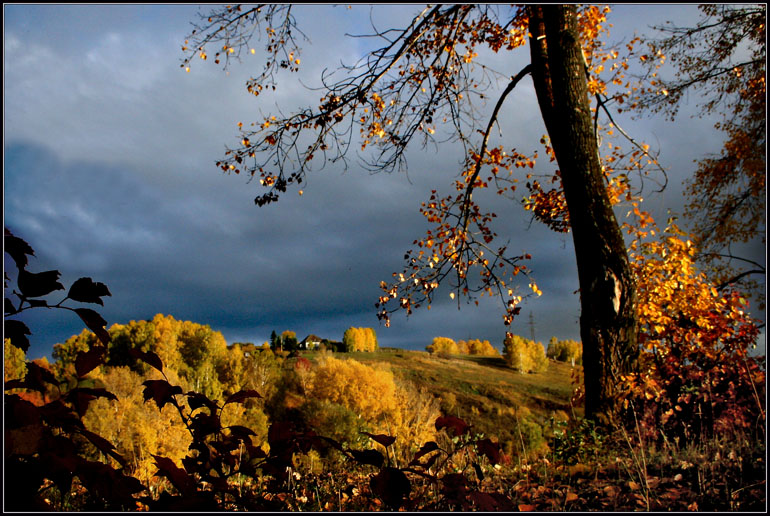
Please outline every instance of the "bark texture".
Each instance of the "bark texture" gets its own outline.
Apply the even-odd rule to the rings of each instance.
[[[531,41],[532,75],[540,108],[558,162],[570,219],[579,276],[581,307],[580,327],[584,351],[585,399],[586,417],[601,421],[613,421],[619,409],[616,400],[621,376],[636,369],[639,355],[637,340],[636,290],[623,238],[608,196],[599,158],[588,93],[585,63],[579,39],[575,5],[530,5],[529,10]]]

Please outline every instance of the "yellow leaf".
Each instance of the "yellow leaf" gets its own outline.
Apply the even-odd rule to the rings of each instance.
[[[568,492],[566,496],[566,500],[564,501],[568,502],[573,501],[578,499],[578,495],[572,492]]]

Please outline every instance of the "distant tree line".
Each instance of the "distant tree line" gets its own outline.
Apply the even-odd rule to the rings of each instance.
[[[433,354],[443,353],[448,354],[462,354],[486,356],[500,356],[499,351],[492,346],[488,340],[469,339],[468,341],[460,340],[456,342],[453,339],[445,337],[435,337],[430,345],[426,346],[427,351]]]

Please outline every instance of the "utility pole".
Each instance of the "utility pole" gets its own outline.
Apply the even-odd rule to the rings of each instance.
[[[530,311],[529,316],[529,322],[528,322],[530,329],[530,337],[533,342],[535,342],[535,326],[533,313],[534,312]]]

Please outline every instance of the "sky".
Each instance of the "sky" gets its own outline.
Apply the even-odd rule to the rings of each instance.
[[[440,292],[430,311],[420,308],[409,317],[394,313],[389,329],[379,323],[374,305],[381,293],[379,283],[403,268],[403,253],[430,228],[418,209],[434,189],[449,195],[462,157],[454,146],[410,149],[408,174],[371,174],[353,158],[347,171],[333,164],[309,176],[301,197],[291,190],[278,203],[259,208],[252,202],[259,190],[239,176],[223,174],[214,164],[238,141],[237,124],[263,120],[266,114],[317,104],[320,93],[307,88],[318,84],[321,71],[356,61],[367,49],[367,40],[344,36],[369,32],[372,19],[379,28],[404,25],[419,8],[413,5],[296,6],[297,23],[310,40],[301,42],[301,72],[279,76],[279,90],[255,97],[246,92],[245,81],[262,68],[260,52],[224,70],[210,61],[195,61],[188,74],[181,68],[182,46],[199,14],[211,6],[181,5],[4,5],[3,164],[5,226],[32,245],[31,272],[60,269],[65,288],[84,275],[107,285],[112,294],[98,310],[110,325],[149,318],[159,313],[212,326],[229,342],[265,342],[273,330],[338,340],[349,326],[375,328],[380,345],[423,350],[435,336],[486,339],[500,349],[506,330],[546,343],[551,337],[579,339],[578,282],[571,236],[554,233],[536,222],[517,203],[498,204],[496,228],[514,251],[533,255],[530,267],[543,295],[526,303],[511,328],[504,327],[499,300],[482,298],[479,307],[450,300],[448,288]],[[667,210],[682,211],[682,182],[695,168],[693,161],[719,148],[721,139],[709,118],[690,116],[698,99],[690,99],[675,124],[658,117],[622,119],[625,129],[658,150],[670,184],[664,192],[646,194],[646,206],[663,224]],[[522,82],[500,116],[505,140],[523,151],[535,150],[544,131],[530,79]],[[699,19],[695,5],[618,5],[611,14],[613,40],[629,39],[668,19],[688,25]],[[60,310],[31,310],[20,317],[31,329],[29,358],[50,356],[52,345],[80,332],[84,325],[72,313]],[[511,55],[495,56],[494,64],[511,76],[528,62],[527,48]],[[53,304],[64,297],[66,290],[48,296]],[[3,266],[14,276],[7,255]],[[535,171],[551,172],[543,163]]]

